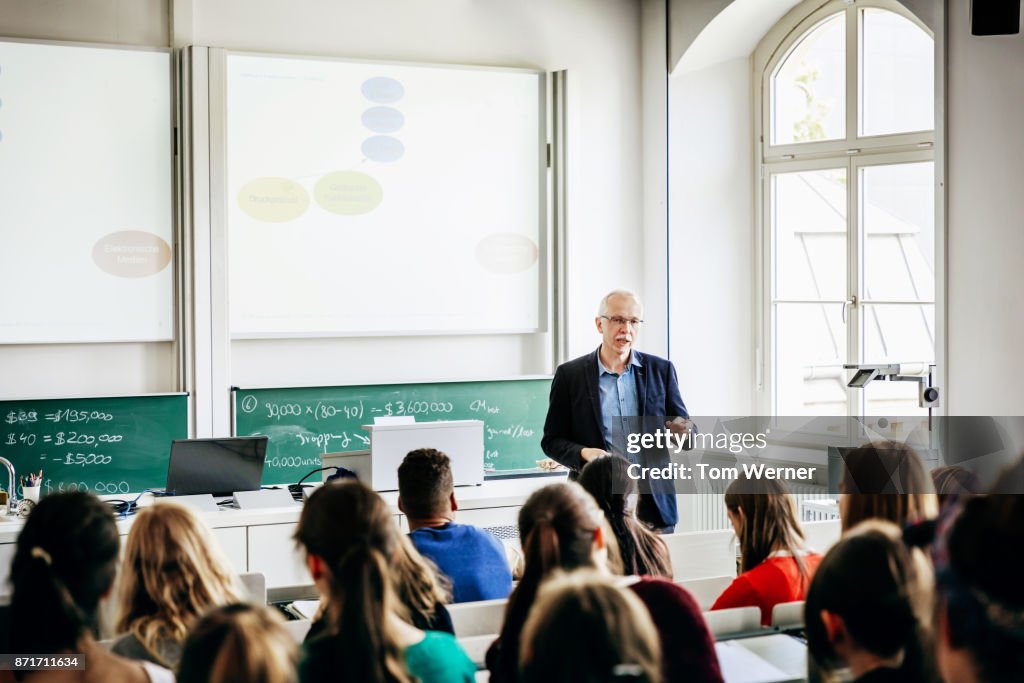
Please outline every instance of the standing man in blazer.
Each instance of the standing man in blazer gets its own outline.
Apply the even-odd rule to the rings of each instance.
[[[643,307],[634,293],[616,289],[602,299],[595,322],[603,341],[596,351],[559,365],[551,385],[549,406],[541,445],[546,455],[570,469],[569,480],[575,480],[587,462],[613,453],[628,458],[624,437],[637,422],[636,417],[663,416],[671,430],[681,434],[687,427],[688,413],[681,397],[674,367],[668,360],[636,351],[634,346],[642,324]],[[637,516],[662,533],[672,533],[678,520],[675,491],[670,489],[639,496]]]

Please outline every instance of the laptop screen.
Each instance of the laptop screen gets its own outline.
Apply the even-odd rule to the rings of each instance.
[[[261,483],[268,440],[267,436],[179,440],[172,441],[165,493],[172,495],[212,494],[216,496],[228,496],[237,491],[259,490]]]

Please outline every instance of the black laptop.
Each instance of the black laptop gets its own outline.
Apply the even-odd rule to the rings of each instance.
[[[166,495],[181,495],[212,494],[216,496],[230,496],[237,491],[259,490],[261,483],[268,440],[267,436],[174,440],[171,447],[166,486]]]

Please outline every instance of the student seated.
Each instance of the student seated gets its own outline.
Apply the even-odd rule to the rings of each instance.
[[[162,501],[138,511],[127,539],[120,580],[120,614],[115,628],[122,635],[113,643],[112,651],[125,657],[151,661],[170,668],[177,666],[184,640],[199,617],[210,608],[241,601],[238,578],[220,549],[219,544],[204,522],[191,509],[176,503]]]
[[[929,618],[931,600],[928,562],[917,562],[914,555],[902,542],[900,530],[892,523],[880,520],[867,520],[848,532],[826,555],[819,566],[807,594],[805,617],[810,666],[826,671],[848,668],[857,683],[929,683],[934,680],[930,641],[924,621]]]
[[[471,525],[459,524],[454,521],[457,507],[449,458],[443,452],[430,448],[411,450],[398,468],[399,509],[406,514],[412,542],[421,554],[432,561],[451,582],[453,603],[506,598],[511,591],[511,571],[501,542],[492,534]]]
[[[931,479],[916,451],[905,444],[892,441],[876,441],[851,451],[845,457],[842,479],[840,483],[839,511],[843,532],[868,519],[884,519],[892,522],[901,528],[935,518],[938,513],[938,502]]]
[[[578,482],[595,500],[602,511],[615,537],[623,565],[623,574],[630,575],[662,576],[669,579],[673,578],[670,555],[664,540],[636,518],[637,482],[627,474],[629,462],[619,456],[611,455],[593,460],[586,464],[581,472]]]
[[[760,607],[762,625],[770,625],[772,610],[776,604],[803,600],[806,589],[822,556],[806,549],[792,498],[778,479],[739,479],[729,484],[724,497],[728,516],[738,539],[741,556],[740,574],[715,601],[711,610],[750,606]]]
[[[109,595],[117,572],[120,541],[114,518],[108,506],[89,492],[49,493],[35,507],[18,536],[10,576],[12,586],[11,611],[12,625],[9,652],[42,655],[84,654],[85,671],[36,670],[32,671],[0,671],[1,681],[21,680],[34,682],[75,680],[135,683],[173,683],[174,677],[171,672],[150,662],[133,661],[111,653],[96,641],[98,608],[101,599]]]
[[[284,626],[279,615],[267,607],[237,603],[213,609],[197,622],[184,644],[177,676],[177,683],[296,683],[298,679],[297,668],[297,649],[294,639]]]
[[[534,492],[520,510],[518,524],[525,556],[524,576],[509,599],[500,635],[487,653],[487,665],[491,675],[490,683],[504,683],[517,680],[520,657],[521,634],[542,582],[557,570],[570,571],[587,568],[607,573],[608,553],[615,552],[613,536],[604,532],[603,515],[592,497],[576,483],[560,483],[546,486]],[[645,606],[658,632],[662,655],[660,667],[664,681],[684,680],[693,683],[722,683],[722,678],[713,641],[694,598],[682,587],[662,578],[629,576],[619,579]]]
[[[948,561],[937,565],[937,643],[938,665],[945,683],[999,683],[1024,680],[1024,582],[1020,576],[1024,563],[1024,467],[1018,467],[1015,473],[1001,477],[996,489],[1006,493],[973,498],[966,502],[947,539]]]
[[[617,680],[641,683],[657,683],[662,680],[660,668],[661,654],[658,634],[644,605],[632,592],[615,585],[609,576],[590,570],[579,570],[569,573],[557,573],[543,583],[523,630],[520,658],[520,681],[575,681],[581,683],[604,683]]]
[[[303,643],[304,656],[299,668],[301,682],[356,681],[363,683],[473,683],[476,669],[451,634],[417,629],[402,619],[402,607],[395,596],[389,565],[398,550],[400,534],[388,506],[378,494],[357,481],[328,483],[314,491],[303,507],[295,536],[305,550],[307,566],[320,593],[324,609],[316,629],[317,635]]]

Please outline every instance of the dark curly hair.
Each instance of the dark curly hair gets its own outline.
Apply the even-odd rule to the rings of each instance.
[[[398,478],[399,494],[403,510],[409,516],[415,518],[429,517],[444,511],[446,502],[454,489],[449,457],[445,453],[433,448],[420,448],[408,453],[398,469]]]

